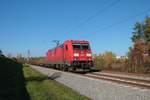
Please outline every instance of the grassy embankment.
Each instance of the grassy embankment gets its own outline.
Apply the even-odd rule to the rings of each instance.
[[[18,63],[17,62],[7,58],[3,57],[0,56],[0,100],[29,100],[30,98],[28,92],[26,90],[25,83],[25,79],[23,73],[23,69],[22,64]]]
[[[71,89],[59,83],[54,80],[49,80],[47,76],[41,74],[27,66],[20,64],[10,59],[0,57],[0,68],[1,66],[0,75],[0,80],[1,78],[0,87],[0,100],[87,100],[88,98],[79,94]]]

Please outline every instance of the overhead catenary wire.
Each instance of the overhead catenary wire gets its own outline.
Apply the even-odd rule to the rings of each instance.
[[[84,20],[84,21],[78,24],[78,25],[73,28],[72,28],[70,32],[72,32],[74,30],[78,29],[85,24],[91,20],[95,17],[101,14],[102,13],[103,13],[107,10],[111,8],[120,2],[122,0],[116,0],[110,4],[102,9],[100,9],[95,13],[92,15],[91,15]]]
[[[102,31],[113,27],[126,22],[132,19],[142,15],[148,12],[150,12],[150,8],[147,9],[141,12],[134,15],[128,17],[124,19],[119,21],[106,26],[100,29],[98,29],[98,31]]]

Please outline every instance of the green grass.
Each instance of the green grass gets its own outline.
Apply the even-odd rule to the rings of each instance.
[[[26,86],[27,90],[30,95],[31,100],[88,100],[88,98],[79,94],[71,89],[59,83],[54,80],[49,80],[47,76],[43,75],[38,72],[34,70],[29,67],[24,67],[23,70],[24,70],[24,74],[26,79]]]
[[[39,73],[27,66],[19,63],[11,59],[5,57],[1,57],[0,55],[0,100],[86,100],[90,98],[88,98],[79,94],[71,89],[53,80],[48,79],[48,77]]]

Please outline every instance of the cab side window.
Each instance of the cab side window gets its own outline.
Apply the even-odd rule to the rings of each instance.
[[[66,44],[66,52],[68,50],[68,46]]]

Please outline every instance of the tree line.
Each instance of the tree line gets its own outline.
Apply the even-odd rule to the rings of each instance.
[[[95,66],[96,66],[101,69],[112,70],[126,71],[131,72],[140,72],[149,73],[150,71],[150,17],[146,17],[143,22],[138,22],[134,25],[131,39],[133,43],[133,46],[129,47],[129,50],[127,54],[123,57],[117,58],[115,54],[110,51],[108,52],[102,53],[104,54],[95,55]]]

